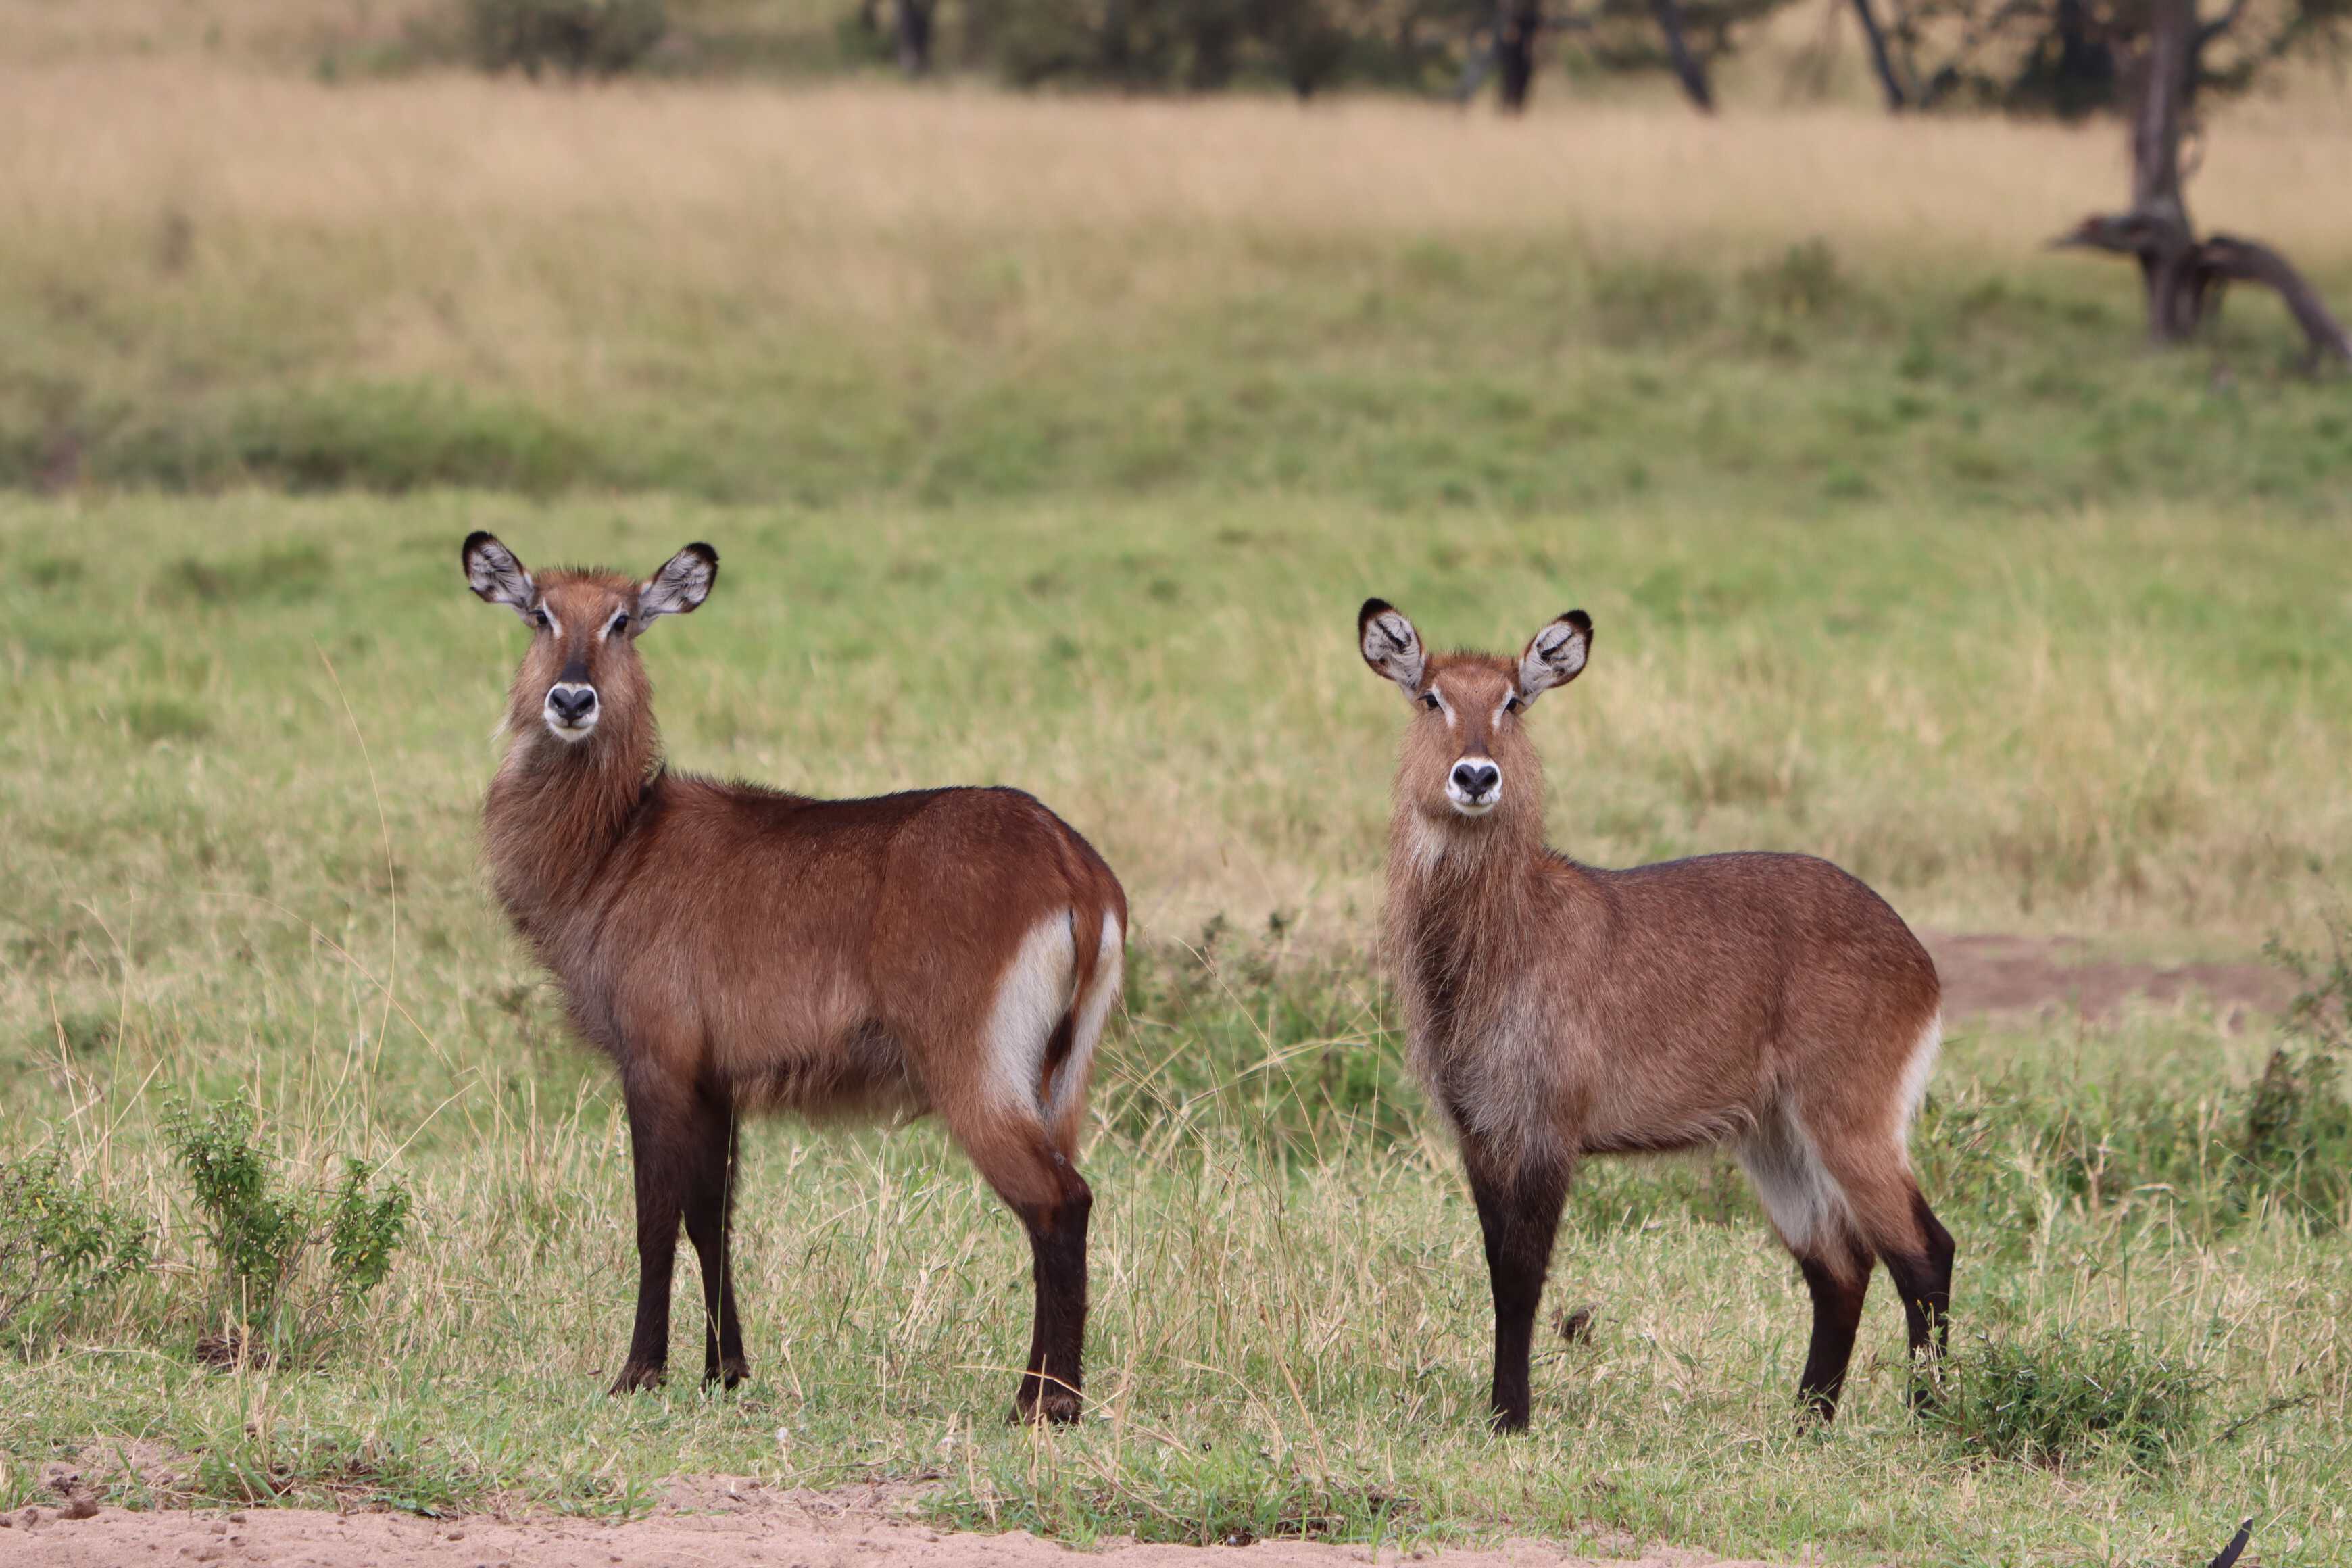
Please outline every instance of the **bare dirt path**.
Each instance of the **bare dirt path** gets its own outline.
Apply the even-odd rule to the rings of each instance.
[[[2167,1005],[2197,994],[2222,1014],[2278,1014],[2295,992],[2292,979],[2281,970],[2260,963],[2200,963],[2163,964],[2096,958],[2080,938],[1922,932],[1943,980],[1947,1016],[2062,1012],[2095,1019],[2112,1015],[2135,997]]]
[[[1082,1554],[1021,1531],[994,1535],[939,1531],[893,1515],[880,1492],[768,1492],[755,1482],[719,1480],[681,1482],[651,1515],[625,1523],[576,1519],[486,1515],[435,1521],[408,1514],[276,1509],[133,1511],[102,1507],[85,1519],[69,1518],[76,1507],[19,1510],[0,1532],[0,1568],[114,1568],[132,1564],[275,1564],[291,1568],[678,1568],[741,1564],[756,1568],[1201,1568],[1203,1548],[1125,1543]],[[1537,1542],[1442,1552],[1444,1568],[1770,1568],[1769,1564],[1675,1552],[1604,1560],[1572,1557]],[[1330,1568],[1402,1561],[1397,1551],[1271,1540],[1218,1554],[1232,1568]]]

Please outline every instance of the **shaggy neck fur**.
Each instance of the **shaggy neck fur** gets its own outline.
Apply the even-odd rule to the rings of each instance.
[[[1442,1053],[1455,1041],[1477,1038],[1498,1021],[1491,1015],[1509,1003],[1509,981],[1530,966],[1542,950],[1548,911],[1583,883],[1584,871],[1544,847],[1541,805],[1544,780],[1529,757],[1515,760],[1503,803],[1485,819],[1463,819],[1440,801],[1436,809],[1402,772],[1397,779],[1391,823],[1384,938],[1393,972],[1399,978],[1417,1051]]]
[[[584,909],[586,889],[625,837],[651,785],[663,772],[658,738],[647,701],[639,701],[628,714],[605,711],[593,733],[579,743],[567,743],[548,733],[539,716],[539,695],[516,691],[509,707],[509,748],[487,795],[484,810],[485,853],[495,891],[516,926],[542,949],[560,936],[563,916]]]

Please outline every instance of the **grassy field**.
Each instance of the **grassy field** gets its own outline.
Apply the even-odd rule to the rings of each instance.
[[[341,89],[208,59],[193,16],[128,5],[26,17],[0,68],[0,1158],[46,1149],[151,1232],[156,1262],[0,1360],[0,1506],[23,1500],[51,1457],[178,1478],[142,1497],[634,1509],[675,1472],[926,1480],[935,1517],[1065,1535],[1549,1536],[1916,1564],[2200,1563],[2251,1512],[2266,1564],[2332,1563],[2352,1522],[2352,1279],[2344,1113],[2307,1037],[2289,1107],[2256,1089],[2276,1032],[2188,1005],[2086,1023],[1958,1026],[1918,1137],[1927,1187],[1961,1242],[1958,1417],[1923,1428],[1902,1413],[1898,1315],[1880,1287],[1845,1420],[1824,1435],[1790,1421],[1803,1298],[1734,1174],[1712,1163],[1595,1167],[1572,1203],[1553,1300],[1600,1306],[1594,1342],[1544,1352],[1531,1439],[1483,1432],[1486,1308],[1474,1220],[1367,964],[1398,704],[1353,651],[1357,602],[1392,597],[1436,640],[1511,645],[1572,604],[1599,624],[1591,673],[1534,719],[1554,785],[1553,841],[1603,864],[1741,846],[1830,854],[1927,928],[2086,935],[2104,952],[2245,958],[2272,935],[2323,945],[2352,856],[2343,716],[2352,710],[2352,403],[2292,371],[2293,335],[2267,301],[2238,302],[2212,347],[2147,356],[2129,272],[2034,247],[2126,185],[2118,132],[1796,112],[1706,121],[1625,103],[1557,108],[1516,126],[1411,105],[1013,101],[977,92],[672,87],[548,92],[439,76]],[[517,627],[463,592],[455,549],[482,526],[533,561],[650,566],[697,537],[726,561],[713,603],[646,643],[674,762],[834,795],[997,779],[1032,787],[1096,840],[1136,900],[1138,958],[1098,1095],[1094,1421],[1046,1438],[1001,1427],[1028,1294],[1019,1236],[932,1129],[845,1137],[768,1126],[752,1138],[739,1243],[753,1384],[606,1402],[629,1310],[626,1138],[614,1096],[486,902],[473,831]],[[323,1181],[344,1154],[378,1162],[416,1205],[380,1296],[323,1311],[319,1360],[211,1372],[193,1352],[221,1314],[215,1260],[168,1142],[171,1104],[245,1102],[289,1172]],[[2352,296],[2352,217],[2325,199],[2352,148],[2341,102],[2304,99],[2219,114],[2195,192],[2202,220],[2279,242],[2340,300]],[[86,30],[182,26],[144,61]]]
[[[2271,1038],[2186,1009],[2088,1028],[1960,1031],[1921,1137],[1929,1185],[1961,1239],[1967,1353],[2015,1350],[2053,1378],[2124,1332],[2134,1374],[2170,1366],[2210,1390],[2137,1454],[2072,1429],[2056,1464],[2013,1463],[1902,1415],[1895,1310],[1879,1300],[1850,1417],[1826,1437],[1801,1437],[1784,1408],[1803,1331],[1800,1292],[1732,1174],[1706,1164],[1596,1168],[1570,1215],[1558,1300],[1601,1304],[1599,1342],[1545,1358],[1533,1442],[1483,1436],[1484,1282],[1451,1157],[1401,1078],[1391,1017],[1362,963],[1395,703],[1355,662],[1349,607],[1376,584],[1447,631],[1500,638],[1572,594],[1603,627],[1591,677],[1540,726],[1564,799],[1554,837],[1607,860],[1746,842],[1822,847],[1869,870],[1916,919],[2001,929],[2042,921],[2232,951],[2314,911],[2344,852],[2328,717],[2345,708],[2324,532],[2298,521],[1980,525],[1943,540],[1883,510],[1799,529],[1704,519],[1465,520],[1444,536],[1374,510],[1267,502],[1197,518],[1149,505],[830,512],[440,497],[286,500],[7,504],[5,1069],[16,1144],[54,1143],[158,1229],[163,1267],[0,1374],[0,1432],[19,1492],[50,1454],[178,1453],[186,1492],[466,1505],[494,1494],[620,1509],[681,1468],[826,1481],[936,1475],[946,1518],[1189,1539],[1292,1528],[1356,1536],[1521,1531],[1923,1563],[2174,1562],[2244,1510],[2264,1514],[2266,1562],[2326,1562],[2346,1510],[2347,1216],[2245,1182],[2248,1086]],[[713,604],[648,647],[677,761],[841,793],[947,777],[1030,782],[1097,838],[1139,897],[1140,958],[1088,1165],[1101,1189],[1096,1423],[1042,1441],[996,1426],[1026,1299],[1017,1234],[932,1131],[839,1140],[772,1127],[754,1139],[740,1241],[758,1384],[738,1398],[602,1399],[627,1311],[626,1143],[615,1100],[478,891],[470,825],[515,630],[462,591],[452,541],[485,523],[534,555],[653,561],[688,536],[718,540],[729,563]],[[210,1373],[191,1363],[213,1266],[156,1127],[170,1097],[246,1100],[303,1172],[343,1152],[385,1161],[418,1205],[383,1301],[339,1337],[321,1370]],[[988,656],[945,668],[903,654],[950,619]]]
[[[168,60],[0,68],[0,196],[20,218],[0,262],[0,477],[22,485],[576,488],[831,505],[877,496],[928,506],[1069,496],[1161,496],[1221,505],[1276,490],[1358,500],[1387,511],[1538,514],[1701,500],[1723,510],[1808,518],[1876,502],[1958,519],[2186,501],[2336,517],[2352,440],[2340,394],[2284,374],[2299,342],[2271,300],[2240,300],[2216,352],[2145,359],[2130,269],[2038,247],[2127,187],[2114,129],[1902,121],[1833,109],[1717,123],[1645,107],[1598,107],[1510,123],[1416,104],[1013,100],[975,92],[670,87],[546,92],[454,77],[340,89]],[[2312,196],[2352,154],[2352,121],[2324,106],[2295,122],[2263,106],[2219,119],[2196,192],[2204,222],[2271,238],[2340,298],[2352,293],[2352,221]]]

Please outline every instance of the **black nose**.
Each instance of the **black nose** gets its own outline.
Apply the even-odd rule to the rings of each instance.
[[[593,688],[582,686],[557,687],[550,691],[547,700],[550,710],[559,721],[567,725],[575,725],[585,720],[596,708],[597,697]]]
[[[1492,763],[1464,762],[1456,764],[1452,773],[1453,782],[1458,790],[1473,799],[1483,797],[1499,784],[1499,768]]]

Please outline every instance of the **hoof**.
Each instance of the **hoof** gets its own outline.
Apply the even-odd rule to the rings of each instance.
[[[1514,1434],[1526,1432],[1529,1426],[1529,1415],[1524,1412],[1516,1412],[1498,1409],[1492,1413],[1490,1419],[1491,1429],[1499,1434]]]
[[[703,1374],[703,1384],[706,1390],[717,1384],[726,1390],[731,1390],[749,1378],[750,1374],[747,1360],[735,1356],[715,1366],[707,1365]]]
[[[1055,1388],[1038,1396],[1024,1394],[1017,1400],[1008,1417],[1009,1425],[1070,1426],[1078,1423],[1083,1407],[1080,1394],[1067,1389]]]
[[[663,1365],[631,1363],[625,1366],[608,1392],[613,1396],[658,1389],[666,1383],[666,1369]]]

